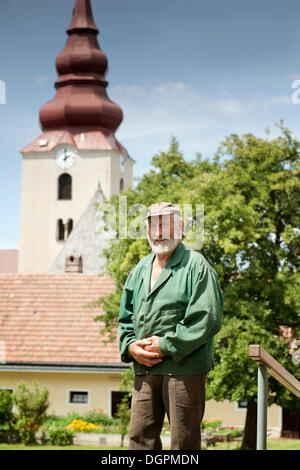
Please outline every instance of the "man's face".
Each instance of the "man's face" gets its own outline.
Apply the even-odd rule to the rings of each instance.
[[[166,253],[172,251],[178,244],[181,238],[182,234],[181,227],[177,226],[177,224],[175,228],[174,218],[174,214],[168,214],[164,215],[153,216],[148,218],[148,240],[150,245],[154,252],[159,253]]]

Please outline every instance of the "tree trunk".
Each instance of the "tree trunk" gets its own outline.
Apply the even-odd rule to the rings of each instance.
[[[257,428],[256,430],[257,422],[257,403],[253,400],[248,401],[248,405],[247,410],[245,426],[243,439],[241,447],[241,450],[256,450],[256,440]]]

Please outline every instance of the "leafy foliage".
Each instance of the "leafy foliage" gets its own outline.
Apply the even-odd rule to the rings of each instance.
[[[14,393],[14,402],[18,409],[18,413],[16,423],[16,428],[18,431],[21,439],[24,444],[29,444],[34,441],[34,437],[35,433],[44,420],[46,411],[49,405],[48,399],[49,393],[45,386],[41,393],[37,381],[34,381],[34,390],[30,391],[25,381],[19,382],[16,390]]]
[[[74,432],[68,429],[64,426],[52,424],[48,429],[46,440],[47,443],[52,445],[59,446],[64,446],[73,444]]]
[[[0,426],[4,425],[8,423],[12,420],[13,416],[12,408],[13,406],[13,396],[11,390],[1,389],[0,392]]]

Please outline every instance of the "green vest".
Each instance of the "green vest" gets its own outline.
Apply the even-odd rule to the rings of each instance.
[[[201,254],[186,247],[181,241],[162,270],[151,291],[150,284],[152,264],[155,254],[153,253],[142,259],[130,273],[124,286],[120,306],[118,335],[121,360],[126,363],[134,361],[135,374],[140,374],[183,375],[205,374],[213,367],[214,349],[213,337],[221,329],[223,300],[218,277],[215,271]],[[129,345],[138,339],[142,339],[154,335],[160,336],[159,347],[164,356],[162,362],[149,368],[136,362],[130,355],[128,349]]]

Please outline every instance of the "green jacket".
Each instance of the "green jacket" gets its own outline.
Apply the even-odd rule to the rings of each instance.
[[[217,274],[203,256],[197,252],[186,247],[181,241],[164,267],[150,293],[150,280],[152,264],[154,253],[142,259],[130,273],[125,283],[120,305],[119,320],[119,343],[121,360],[126,363],[134,361],[135,374],[145,374],[150,373],[164,375],[183,375],[206,374],[213,366],[214,348],[213,337],[220,330],[223,304],[223,299]],[[128,350],[129,345],[135,341],[153,335],[159,336],[159,346],[161,351],[165,356],[162,362],[150,368],[140,364],[131,357]]]

